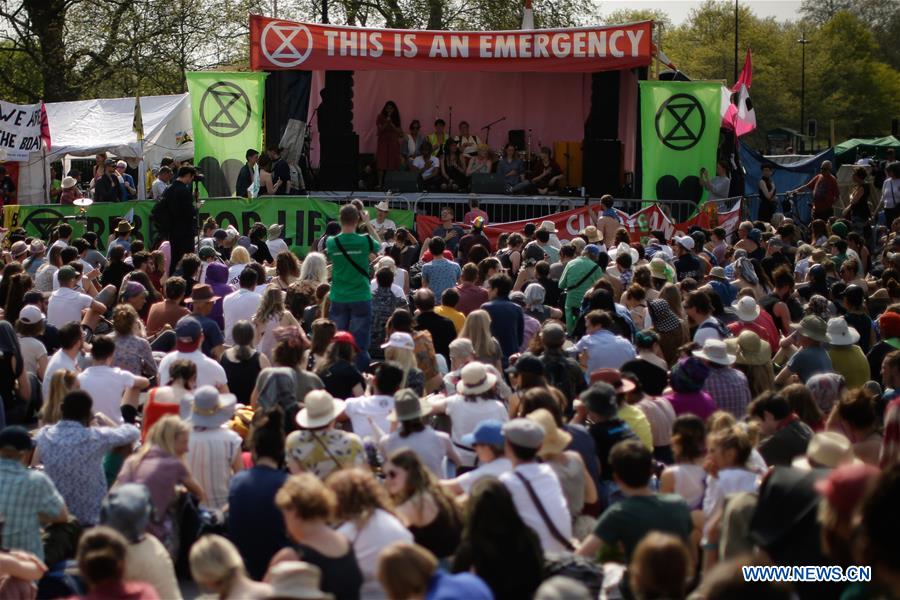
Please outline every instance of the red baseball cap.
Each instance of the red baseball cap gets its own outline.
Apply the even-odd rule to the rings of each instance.
[[[337,331],[333,337],[331,341],[336,343],[340,342],[347,343],[351,344],[356,352],[359,352],[360,350],[356,342],[354,336],[350,332],[346,331]]]

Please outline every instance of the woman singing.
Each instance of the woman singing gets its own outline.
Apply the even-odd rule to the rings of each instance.
[[[383,186],[384,172],[398,170],[401,166],[400,142],[404,135],[401,125],[400,115],[396,105],[393,101],[387,101],[376,119],[377,133],[376,166],[379,173],[379,187]]]

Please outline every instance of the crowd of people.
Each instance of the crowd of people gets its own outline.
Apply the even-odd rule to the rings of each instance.
[[[494,237],[476,201],[460,222],[448,208],[428,240],[392,223],[387,203],[370,215],[359,199],[341,206],[339,216],[301,259],[283,240],[281,226],[256,223],[244,232],[208,219],[191,248],[170,237],[146,245],[123,219],[107,240],[60,223],[47,240],[16,230],[5,232],[0,299],[0,597],[181,598],[188,580],[218,598],[777,598],[900,597],[899,521],[894,516],[900,487],[900,219],[865,239],[856,220],[829,215],[806,227],[776,212],[768,222],[742,222],[733,235],[715,226],[633,241],[605,196],[593,204],[592,223],[572,239],[562,239],[550,220]],[[870,565],[872,581],[791,584],[745,581],[742,565]],[[180,177],[189,203],[191,169],[182,167]]]

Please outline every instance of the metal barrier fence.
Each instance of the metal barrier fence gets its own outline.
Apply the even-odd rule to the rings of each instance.
[[[439,216],[442,207],[450,207],[454,212],[454,219],[461,222],[469,207],[470,199],[477,198],[481,209],[488,214],[489,222],[498,223],[527,220],[538,220],[551,215],[584,206],[587,200],[597,203],[597,198],[588,199],[579,197],[542,196],[478,195],[421,193],[399,194],[388,194],[376,192],[313,192],[312,196],[343,202],[358,198],[368,207],[386,200],[392,208],[411,210],[422,215]],[[648,200],[615,198],[614,207],[630,215],[651,203],[658,204],[666,215],[674,222],[681,222],[689,218],[698,208],[697,203],[687,200]],[[732,205],[737,198],[731,198],[719,201],[721,211]]]

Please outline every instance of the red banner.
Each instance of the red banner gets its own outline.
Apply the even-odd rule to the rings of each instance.
[[[487,32],[455,32],[379,29],[337,26],[277,20],[257,15],[250,15],[251,68],[255,70],[396,70],[526,72],[541,71],[564,72],[588,72],[625,69],[651,64],[652,22],[648,21],[618,26],[560,29]]]
[[[661,230],[667,239],[671,239],[677,232],[686,233],[691,226],[697,225],[707,230],[715,226],[723,227],[728,235],[735,232],[740,222],[741,206],[739,202],[728,211],[722,212],[703,210],[685,222],[673,224],[656,203],[647,207],[632,215],[617,211],[623,226],[629,231],[632,241],[645,243],[650,231]],[[521,232],[527,223],[534,223],[538,225],[544,221],[551,221],[555,226],[559,239],[568,240],[577,236],[591,221],[588,211],[592,211],[599,216],[599,211],[594,207],[582,207],[552,215],[541,219],[492,224],[485,228],[485,233],[494,245],[501,233]],[[424,240],[431,236],[434,229],[440,225],[440,218],[431,216],[416,215],[416,231],[420,240]],[[714,207],[715,203],[705,205]],[[712,221],[715,213],[715,225]]]

